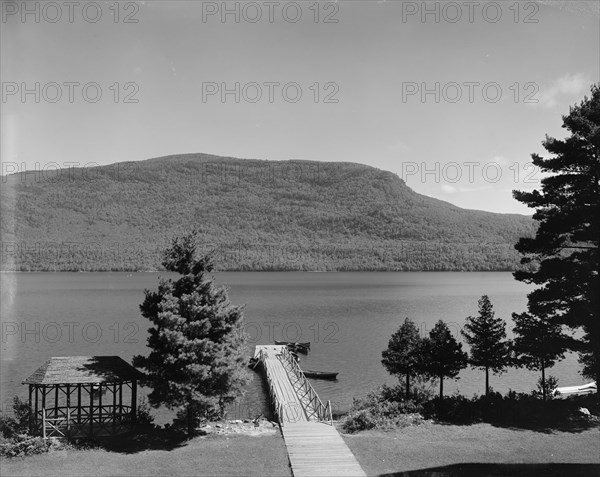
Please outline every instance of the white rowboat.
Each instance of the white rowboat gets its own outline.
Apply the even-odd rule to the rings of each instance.
[[[576,386],[558,387],[554,392],[555,395],[580,395],[589,394],[597,392],[597,387],[596,382],[592,382],[587,384]]]

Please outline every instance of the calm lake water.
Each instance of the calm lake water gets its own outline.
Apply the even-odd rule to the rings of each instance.
[[[307,369],[339,371],[338,380],[333,382],[313,380],[313,385],[323,401],[331,400],[334,409],[347,410],[354,396],[361,396],[381,384],[394,382],[381,365],[381,351],[386,348],[390,336],[407,316],[415,321],[425,336],[439,318],[448,323],[457,338],[466,317],[477,313],[477,299],[484,294],[489,294],[497,315],[510,322],[511,313],[526,310],[526,295],[533,288],[514,280],[510,273],[500,272],[477,273],[431,272],[420,273],[370,272],[335,273],[259,272],[229,272],[216,274],[217,283],[228,285],[231,302],[245,305],[246,330],[252,351],[254,345],[272,343],[273,339],[312,342],[309,356],[301,355],[301,366]],[[14,395],[26,396],[26,388],[19,384],[51,356],[86,355],[118,355],[130,362],[134,354],[147,354],[146,341],[149,322],[140,315],[138,306],[144,299],[144,289],[156,289],[159,273],[1,273],[0,277],[2,290],[1,399],[4,410]],[[254,378],[242,403],[230,411],[230,418],[255,417],[256,413],[267,412],[267,402],[261,375],[254,373]],[[538,373],[511,369],[502,376],[491,376],[491,385],[497,391],[506,392],[510,389],[528,392],[535,388]],[[482,371],[467,369],[461,372],[459,381],[444,381],[445,393],[457,391],[469,396],[484,391],[484,375]],[[570,355],[550,371],[563,386],[584,383],[576,356]],[[158,410],[157,423],[170,419],[169,412]]]

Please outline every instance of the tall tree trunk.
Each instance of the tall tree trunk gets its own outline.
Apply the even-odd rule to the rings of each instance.
[[[408,372],[406,375],[406,399],[408,399],[410,398],[409,394],[410,380],[410,376]]]
[[[486,398],[489,394],[489,368],[487,365],[485,368],[486,380],[485,384],[485,388]]]
[[[193,416],[192,405],[188,403],[187,412],[187,425],[188,437],[192,437],[194,433],[194,421]]]
[[[443,376],[440,376],[440,386],[439,405],[439,411],[438,411],[440,415],[443,415]]]
[[[597,387],[600,382],[600,366],[597,367],[596,376],[596,385]],[[596,390],[596,395],[598,404],[600,405],[600,392],[599,394]]]
[[[545,364],[543,359],[541,362],[542,383],[542,390],[543,400],[546,401],[546,389],[545,370]]]

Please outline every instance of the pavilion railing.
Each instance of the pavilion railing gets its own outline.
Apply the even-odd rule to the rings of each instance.
[[[85,407],[52,407],[34,412],[34,431],[41,432],[44,438],[51,437],[73,437],[99,435],[104,431],[113,432],[117,429],[122,430],[128,429],[134,422],[131,406],[123,405],[101,405],[103,406]]]

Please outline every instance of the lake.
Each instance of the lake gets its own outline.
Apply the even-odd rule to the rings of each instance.
[[[336,382],[312,380],[313,386],[323,401],[331,400],[334,410],[346,410],[355,396],[361,396],[383,383],[394,383],[381,364],[381,352],[386,348],[390,336],[408,316],[415,322],[424,336],[440,318],[448,323],[454,335],[460,339],[460,330],[466,317],[477,313],[477,301],[483,293],[489,295],[498,316],[510,321],[511,313],[524,311],[531,286],[515,281],[509,272],[359,272],[337,273],[275,272],[228,272],[216,274],[217,283],[228,285],[231,302],[245,305],[245,329],[251,346],[272,343],[273,339],[312,342],[309,356],[300,355],[300,365],[308,369],[340,371]],[[135,354],[147,354],[146,341],[149,322],[140,315],[138,306],[144,300],[144,289],[157,289],[159,273],[116,273],[0,273],[2,295],[1,401],[5,411],[14,394],[26,396],[26,388],[20,383],[52,356],[85,355],[118,355],[129,362]],[[261,376],[254,372],[254,378],[242,403],[230,411],[230,418],[255,417],[256,413],[268,411],[267,399]],[[506,392],[510,389],[527,392],[535,388],[539,374],[531,371],[511,369],[500,376],[491,376],[491,386],[497,391]],[[457,381],[445,381],[444,388],[447,394],[457,391],[467,396],[484,393],[484,372],[465,368]],[[576,356],[570,355],[550,371],[563,386],[584,383]],[[156,411],[159,424],[169,419],[169,412]]]

